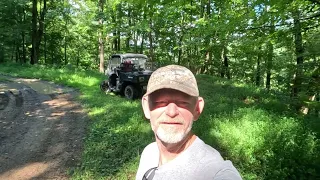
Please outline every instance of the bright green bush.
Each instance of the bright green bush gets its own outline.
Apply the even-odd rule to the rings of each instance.
[[[232,117],[220,118],[217,123],[217,128],[210,131],[218,140],[220,147],[226,151],[228,158],[232,159],[235,164],[239,165],[245,179],[307,179],[316,177],[316,172],[318,164],[317,159],[319,159],[319,143],[314,134],[305,127],[302,122],[296,119],[271,115],[264,111],[259,109],[249,108],[244,108],[237,111]]]

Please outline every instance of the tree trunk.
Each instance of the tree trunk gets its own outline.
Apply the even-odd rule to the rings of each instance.
[[[15,55],[16,57],[15,56],[16,63],[20,62],[20,54],[19,50],[20,52],[19,48],[19,44],[17,42],[16,47]]]
[[[207,15],[209,19],[211,16],[211,0],[208,0],[207,2],[207,6],[206,11],[207,9]]]
[[[121,30],[117,30],[117,51],[119,52],[121,49],[121,42],[120,35],[121,37],[120,31]]]
[[[4,47],[2,46],[0,46],[0,63],[4,62]]]
[[[134,52],[137,53],[138,52],[137,41],[138,33],[136,32],[134,32]]]
[[[132,34],[130,29],[126,30],[128,31],[128,33],[126,41],[126,50],[129,51],[130,51],[130,42]],[[131,10],[129,6],[128,13],[128,24],[130,28],[132,26],[131,17]]]
[[[296,70],[293,85],[292,97],[297,97],[301,87],[303,75],[303,60],[304,62],[303,53],[303,46],[301,29],[300,18],[300,12],[297,10],[298,11],[294,12],[294,31],[295,42],[294,40],[295,45],[296,63]],[[300,108],[298,107],[297,107],[298,109]]]
[[[316,108],[315,111],[315,113],[316,117],[320,117],[320,113],[318,112],[320,112],[320,108]],[[319,104],[320,102],[320,91],[317,95],[316,100]]]
[[[152,22],[153,14],[153,7],[151,3],[149,4],[147,4],[149,5],[145,7],[148,7],[149,22],[148,26],[149,24],[148,40],[149,38],[149,58],[151,62],[154,61],[154,56],[153,41],[152,32],[156,31],[153,28],[153,23],[152,25],[153,21]],[[145,8],[145,12],[147,11]],[[146,18],[145,16],[144,18]]]
[[[11,53],[11,62],[13,62],[16,50],[16,41],[18,40],[14,40],[14,42],[12,46]]]
[[[104,73],[104,49],[103,32],[103,21],[102,17],[99,21],[100,26],[99,37],[99,71],[100,73]],[[100,14],[103,14],[104,6],[104,0],[99,0],[99,10]],[[77,59],[77,63],[78,65],[78,61]]]
[[[26,56],[25,41],[25,30],[22,30],[21,35],[22,42],[21,47],[22,45],[22,63],[26,63]],[[23,17],[22,22],[25,23],[26,19],[25,17],[26,15],[24,7],[23,9]]]
[[[47,9],[46,4],[46,0],[43,0],[43,7],[41,11],[40,12],[39,25],[39,29],[37,29],[38,15],[37,6],[38,2],[37,0],[33,0],[32,7],[32,44],[31,55],[31,59],[30,63],[32,64],[36,64],[38,63],[38,59],[40,55],[40,48],[41,40],[44,30],[44,20]]]
[[[204,0],[200,0],[200,4],[201,2],[200,7],[200,17],[204,17],[205,7],[205,5]]]
[[[37,7],[37,0],[33,0],[32,7],[32,39],[31,37],[32,41],[31,55],[31,59],[30,64],[36,64],[38,62],[37,51],[36,53],[37,37],[37,14],[38,16]]]
[[[154,60],[154,56],[153,43],[152,33],[150,30],[149,35],[149,41],[150,45],[149,50],[149,57],[151,62],[155,61]],[[151,24],[150,22],[150,26],[151,28]]]
[[[140,47],[140,54],[143,54],[144,46],[144,36],[145,36],[143,32],[142,35],[142,39]]]
[[[40,48],[42,37],[44,33],[45,16],[47,9],[47,5],[46,0],[43,0],[43,7],[41,11],[40,11],[39,28],[37,32],[37,41],[36,48],[37,58],[41,57],[40,56]],[[38,61],[37,62],[38,64]]]
[[[222,48],[221,57],[222,61],[221,65],[222,63],[221,73],[221,77],[224,78],[225,74],[229,80],[230,79],[231,79],[229,71],[229,64],[227,54],[227,49],[224,43],[222,44]]]
[[[112,40],[112,49],[113,51],[117,51],[118,47],[117,49],[118,42],[117,44],[117,39],[116,35],[117,37],[117,32],[115,31],[117,31],[115,27],[114,26],[113,31],[112,35],[113,33]],[[111,17],[113,24],[116,24],[116,18],[115,13],[117,13],[113,11],[113,15],[112,13]]]
[[[44,44],[44,61],[46,65],[47,63],[47,40],[46,29],[46,25],[47,24],[43,23],[43,30]]]
[[[259,50],[257,60],[256,75],[256,86],[260,86],[261,76],[261,69],[260,65],[261,59],[261,55],[260,50],[261,52],[261,47],[259,47]]]
[[[55,63],[54,58],[54,51],[52,49],[51,54],[51,64],[54,64]]]
[[[222,46],[224,45],[222,45],[220,57],[221,58],[220,62],[221,66],[220,75],[221,78],[224,78],[225,74],[225,71],[223,63],[224,61],[224,52],[225,48]],[[221,62],[222,59],[222,64]]]
[[[76,66],[79,67],[80,55],[80,50],[81,49],[77,48],[77,57]]]
[[[224,59],[224,65],[225,71],[227,78],[227,79],[231,79],[231,77],[229,67],[229,62],[227,54],[227,49],[228,48],[224,47],[225,48]]]
[[[180,65],[181,64],[182,54],[182,47],[183,35],[183,33],[179,39],[179,44],[178,59],[178,64]]]
[[[22,62],[25,63],[26,63],[26,57],[25,42],[25,34],[24,29],[21,33],[22,43]]]
[[[273,55],[274,47],[271,41],[272,40],[268,40],[267,47],[267,58],[266,62],[267,66],[266,85],[266,89],[269,90],[270,90],[271,86],[271,70],[273,67]],[[274,21],[274,17],[272,15],[271,17],[270,26],[271,24],[270,31],[271,36],[275,31]]]
[[[64,65],[67,65],[68,64],[67,55],[67,38],[68,34],[67,30],[68,32],[67,27],[67,18],[65,18],[65,26],[64,41]]]
[[[117,51],[118,47],[117,49],[117,44],[118,46],[116,35],[118,34],[115,32],[113,32],[113,49],[112,47],[113,51]]]
[[[64,65],[67,65],[68,64],[67,55],[67,38],[65,35],[64,42]]]
[[[47,63],[47,40],[46,31],[44,34],[44,61],[46,65]]]
[[[118,52],[121,51],[121,28],[118,27],[121,27],[122,23],[122,13],[121,15],[122,11],[122,5],[120,2],[117,6],[117,25],[118,23],[117,30],[117,50]]]
[[[271,84],[271,71],[272,67],[273,51],[273,44],[269,41],[267,45],[268,48],[266,64],[267,64],[267,68],[266,83],[266,89],[269,90],[270,90]]]

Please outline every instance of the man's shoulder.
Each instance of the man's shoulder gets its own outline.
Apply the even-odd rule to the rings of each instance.
[[[218,179],[225,179],[223,178],[229,179],[232,177],[231,179],[241,179],[241,177],[239,173],[231,161],[227,160],[226,160],[221,156],[220,152],[211,146],[205,143],[200,139],[198,140],[201,140],[197,142],[199,146],[202,150],[202,157],[200,160],[200,164],[206,164],[206,166],[202,168],[204,169],[202,170],[208,170],[208,172],[204,174],[210,174],[214,177]]]
[[[211,146],[207,144],[198,137],[194,143],[193,148],[192,146],[192,151],[193,151],[197,152],[198,156],[202,156],[202,158],[198,158],[205,161],[210,161],[219,162],[224,161],[224,160],[221,155],[216,149]]]
[[[151,142],[153,143],[148,144],[144,149],[142,153],[146,153],[151,151],[152,152],[156,150],[158,150],[158,148],[156,142]]]
[[[140,161],[138,169],[136,176],[136,179],[142,179],[144,173],[149,169],[153,167],[159,166],[158,165],[159,157],[159,153],[157,145],[155,142],[153,142],[146,146],[142,152],[140,159]]]
[[[157,142],[153,142],[149,144],[144,148],[143,152],[142,150],[141,158],[143,159],[156,156],[157,155],[158,157],[159,152],[158,147],[156,143]]]

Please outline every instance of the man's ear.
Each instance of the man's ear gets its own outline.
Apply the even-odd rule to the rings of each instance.
[[[144,113],[145,117],[148,119],[150,119],[150,111],[148,99],[149,99],[148,96],[143,96],[142,99],[142,106]]]
[[[194,117],[194,121],[196,121],[199,117],[203,110],[204,106],[204,99],[202,97],[198,97],[198,98],[195,111]]]

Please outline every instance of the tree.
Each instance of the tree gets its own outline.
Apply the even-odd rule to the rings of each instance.
[[[13,61],[22,63],[26,62],[62,66],[68,63],[84,68],[97,68],[98,63],[100,72],[104,71],[104,57],[116,53],[134,52],[148,55],[151,61],[156,61],[160,65],[176,63],[187,66],[195,73],[203,73],[230,79],[231,78],[259,86],[263,84],[266,89],[279,90],[289,94],[301,104],[309,99],[312,86],[308,85],[312,78],[312,73],[319,60],[319,47],[317,40],[320,24],[319,2],[314,0],[280,1],[267,1],[257,0],[239,1],[203,0],[148,1],[144,0],[109,1],[75,0],[54,1],[38,0],[14,0],[0,2],[0,12],[1,17],[0,24],[3,28],[0,34],[0,62]],[[31,14],[26,10],[32,9]]]
[[[103,34],[103,27],[104,29],[103,24],[104,20],[103,19],[103,12],[104,8],[105,0],[99,0],[99,14],[100,16],[99,23],[101,27],[100,26],[99,37],[99,58],[100,56],[99,71],[102,73],[104,73],[104,44],[103,37],[104,39]]]
[[[39,1],[40,5],[40,14],[38,19],[38,0],[33,0],[32,3],[32,40],[31,59],[30,64],[37,64],[40,53],[40,46],[44,30],[44,20],[47,9],[47,4],[46,0],[43,0],[43,4],[41,0]],[[38,26],[39,23],[39,28]]]

